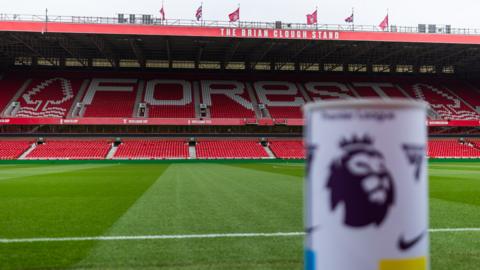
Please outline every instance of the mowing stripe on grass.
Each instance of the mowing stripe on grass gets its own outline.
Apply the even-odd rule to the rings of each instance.
[[[61,242],[84,241],[114,241],[137,240],[154,240],[177,239],[196,239],[200,238],[204,239],[211,238],[240,238],[263,237],[281,237],[304,236],[305,232],[276,232],[272,233],[232,233],[210,234],[197,234],[175,235],[149,235],[127,236],[103,236],[81,237],[69,237],[47,238],[34,238],[4,239],[0,239],[0,243],[8,244],[9,243],[21,243],[44,242]],[[430,233],[443,232],[480,232],[480,228],[441,228],[437,229],[430,229]]]
[[[32,176],[41,175],[60,173],[83,170],[98,168],[104,167],[117,166],[117,164],[90,164],[86,164],[78,165],[59,165],[37,166],[30,167],[10,168],[2,170],[0,177],[0,181]]]

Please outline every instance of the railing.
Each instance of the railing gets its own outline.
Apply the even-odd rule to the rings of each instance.
[[[64,16],[48,15],[48,18],[44,15],[6,14],[0,14],[0,21],[15,21],[52,23],[50,22],[63,23],[90,24],[125,24],[148,25],[177,26],[204,27],[250,28],[273,29],[310,30],[352,31],[361,32],[391,32],[414,33],[420,33],[419,27],[413,26],[402,26],[390,25],[388,29],[382,30],[377,26],[373,25],[332,24],[319,24],[309,25],[302,23],[288,23],[282,22],[278,24],[275,22],[253,22],[241,21],[235,22],[204,20],[200,21],[183,19],[170,19],[162,20],[149,15],[142,17],[142,15],[137,15],[132,19],[128,16],[123,18],[107,17],[71,16]],[[466,28],[450,28],[443,26],[435,27],[435,33],[428,34],[446,34],[469,35],[480,35],[480,29]],[[427,27],[423,33],[429,32]]]

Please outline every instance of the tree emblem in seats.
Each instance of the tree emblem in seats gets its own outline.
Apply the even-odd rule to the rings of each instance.
[[[62,117],[66,113],[66,109],[56,106],[51,105],[60,105],[74,97],[72,86],[70,81],[64,78],[56,77],[44,81],[37,85],[27,92],[22,95],[22,97],[26,103],[34,106],[28,107],[22,107],[17,114],[19,116],[23,116],[58,117]],[[41,93],[45,89],[57,81],[60,83],[62,98],[55,100],[36,99],[35,97]]]

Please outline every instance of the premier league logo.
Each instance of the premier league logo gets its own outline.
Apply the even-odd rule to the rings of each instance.
[[[330,207],[333,212],[338,206],[343,203],[345,210],[344,225],[352,227],[361,227],[373,224],[380,226],[383,222],[390,208],[394,202],[394,185],[392,176],[385,164],[385,159],[381,152],[373,147],[373,140],[368,136],[361,138],[354,137],[351,139],[345,139],[341,141],[339,145],[344,153],[330,164],[330,175],[327,182],[327,187],[330,191],[331,195],[330,202]]]

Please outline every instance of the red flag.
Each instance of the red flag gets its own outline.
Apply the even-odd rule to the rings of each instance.
[[[165,20],[165,15],[164,8],[162,5],[162,7],[159,12],[160,12],[160,18],[161,20]]]
[[[239,20],[240,16],[240,8],[237,8],[236,10],[228,15],[229,17],[230,22],[235,22]]]
[[[389,25],[389,21],[388,14],[386,16],[379,25],[379,27],[382,31],[386,29],[386,27],[387,29]]]
[[[196,12],[196,16],[195,14],[197,21],[199,21],[201,19],[203,14],[202,13],[202,5],[200,6],[199,7]]]
[[[354,19],[354,14],[352,13],[349,17],[345,18],[345,22],[349,23],[353,23]]]
[[[317,22],[317,10],[315,10],[312,14],[308,14],[306,15],[307,19],[307,24],[309,25],[316,24]]]

